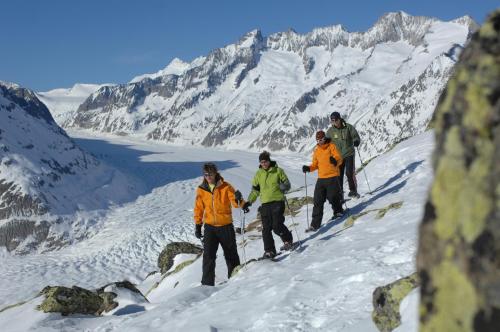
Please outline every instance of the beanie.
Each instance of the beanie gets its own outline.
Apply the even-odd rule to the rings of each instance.
[[[270,158],[270,153],[266,151],[263,151],[259,156],[259,161],[264,161],[262,160],[268,161],[272,160]]]
[[[333,120],[337,120],[341,118],[340,113],[338,112],[332,112],[330,116],[330,119]]]

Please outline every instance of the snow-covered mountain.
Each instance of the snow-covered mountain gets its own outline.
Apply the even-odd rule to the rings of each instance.
[[[363,139],[361,148],[369,157],[381,153],[396,142],[421,132],[426,128],[440,94],[451,73],[458,56],[476,25],[469,16],[446,22],[431,18],[411,16],[403,12],[385,14],[366,32],[349,32],[340,25],[316,29],[303,35],[290,30],[265,37],[257,29],[248,33],[235,43],[212,51],[207,56],[198,58],[189,64],[176,60],[159,73],[134,78],[131,83],[101,88],[82,103],[68,127],[84,128],[96,131],[135,135],[182,145],[188,144],[229,148],[258,150],[265,148],[273,150],[306,151],[314,144],[312,136],[315,131],[329,127],[329,113],[339,111],[358,128]]]
[[[66,122],[74,117],[77,109],[90,95],[104,86],[109,86],[113,84],[76,84],[72,87],[67,89],[64,88],[56,89],[44,92],[38,92],[37,96],[49,109],[54,119],[60,126],[64,126]]]
[[[134,179],[128,179],[121,173],[99,161],[95,157],[79,148],[55,122],[48,109],[37,97],[34,93],[15,84],[0,82],[0,245],[12,250],[23,252],[36,248],[43,242],[41,249],[62,245],[70,234],[74,237],[84,236],[88,223],[93,224],[92,211],[106,208],[113,204],[130,200],[136,197],[138,188],[134,188]]]

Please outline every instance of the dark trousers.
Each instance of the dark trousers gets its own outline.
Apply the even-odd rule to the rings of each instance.
[[[273,232],[280,237],[283,242],[293,242],[293,238],[292,234],[289,230],[284,224],[285,220],[284,214],[285,206],[285,201],[275,201],[275,202],[262,203],[260,210],[262,221],[262,233],[264,245],[264,251],[276,252],[275,244],[272,233]]]
[[[204,240],[203,244],[204,248],[203,257],[203,268],[202,285],[207,285],[214,286],[215,281],[216,254],[220,243],[224,253],[228,271],[228,278],[230,277],[232,272],[236,266],[240,265],[240,261],[238,256],[236,240],[233,224],[217,227],[205,224],[204,229]]]
[[[343,186],[344,172],[346,176],[347,177],[349,189],[352,192],[356,192],[357,194],[357,182],[355,174],[355,154],[351,155],[353,156],[345,157],[343,162],[340,166],[340,182],[342,191],[343,193]]]
[[[316,183],[314,193],[314,203],[312,215],[312,219],[311,226],[315,228],[319,228],[322,222],[324,205],[325,201],[328,200],[331,205],[335,213],[343,211],[341,203],[341,195],[340,182],[339,177],[332,177],[330,178],[319,178]]]

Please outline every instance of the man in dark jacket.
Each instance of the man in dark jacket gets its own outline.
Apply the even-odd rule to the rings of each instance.
[[[348,196],[351,197],[360,198],[357,189],[357,183],[355,175],[355,147],[358,147],[360,143],[360,136],[354,127],[343,119],[337,111],[330,114],[330,118],[332,125],[327,131],[326,136],[335,144],[342,154],[343,162],[340,166],[340,177],[341,187],[343,190],[343,182],[344,172],[346,175],[348,180],[349,190]]]
[[[254,177],[252,184],[252,190],[249,195],[247,201],[242,208],[246,214],[251,206],[259,196],[262,204],[260,210],[262,222],[262,234],[264,245],[264,258],[273,258],[276,254],[276,250],[272,232],[279,236],[284,244],[280,250],[291,250],[293,247],[293,237],[291,233],[284,223],[285,221],[284,213],[285,209],[285,194],[290,188],[290,183],[284,171],[275,162],[271,160],[269,152],[265,151],[259,155],[259,168]]]

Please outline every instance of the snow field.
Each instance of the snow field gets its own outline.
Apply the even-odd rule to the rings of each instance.
[[[169,147],[154,143],[102,137],[99,144],[86,143],[93,153],[114,161],[123,173],[144,176],[149,191],[134,201],[111,209],[99,223],[101,227],[92,237],[55,252],[26,256],[12,256],[5,252],[0,253],[0,308],[32,297],[46,285],[76,285],[91,289],[126,278],[136,284],[147,296],[150,304],[134,306],[134,299],[126,299],[130,312],[94,318],[82,317],[63,317],[57,314],[41,314],[33,309],[37,299],[22,306],[0,313],[0,325],[12,327],[11,331],[22,331],[32,328],[42,331],[89,331],[193,331],[204,330],[233,331],[376,331],[371,319],[371,297],[374,289],[413,272],[417,242],[417,230],[431,178],[430,155],[433,145],[433,134],[428,132],[403,142],[388,153],[372,161],[366,168],[373,194],[348,202],[351,214],[385,207],[392,203],[403,201],[401,209],[389,210],[383,218],[375,219],[376,212],[371,212],[357,219],[351,228],[343,229],[344,218],[339,222],[326,224],[316,233],[303,233],[306,226],[306,207],[295,217],[286,216],[286,221],[296,239],[297,232],[304,243],[296,251],[279,256],[278,261],[251,262],[229,281],[221,248],[218,253],[215,287],[200,286],[201,272],[201,257],[178,273],[164,279],[159,286],[151,290],[153,284],[160,279],[157,273],[145,279],[150,272],[157,270],[156,261],[159,253],[169,241],[189,241],[195,244],[192,210],[195,188],[201,181],[201,166],[204,161],[214,161],[220,166],[223,177],[247,196],[257,165],[257,154],[247,152]],[[277,154],[272,156],[290,177],[293,192],[288,197],[304,195],[304,176],[300,165],[309,163],[310,155]],[[245,234],[248,244],[245,248],[247,260],[262,256],[263,248],[259,233],[254,231]],[[416,302],[413,295],[402,305],[404,326],[416,326]],[[308,195],[312,196],[316,177],[315,173],[307,175]],[[368,191],[363,174],[357,174],[361,194]],[[257,209],[257,202],[246,217],[247,226],[253,219]],[[240,218],[239,210],[234,210],[235,226],[239,226]],[[28,314],[29,319],[17,323],[15,317]],[[331,208],[325,203],[325,220],[331,213]],[[283,244],[275,235],[277,249]],[[175,264],[192,257],[179,257]],[[239,244],[240,258],[243,262],[243,250]],[[237,234],[237,242],[241,244],[242,236]],[[312,214],[312,204],[307,208]]]

